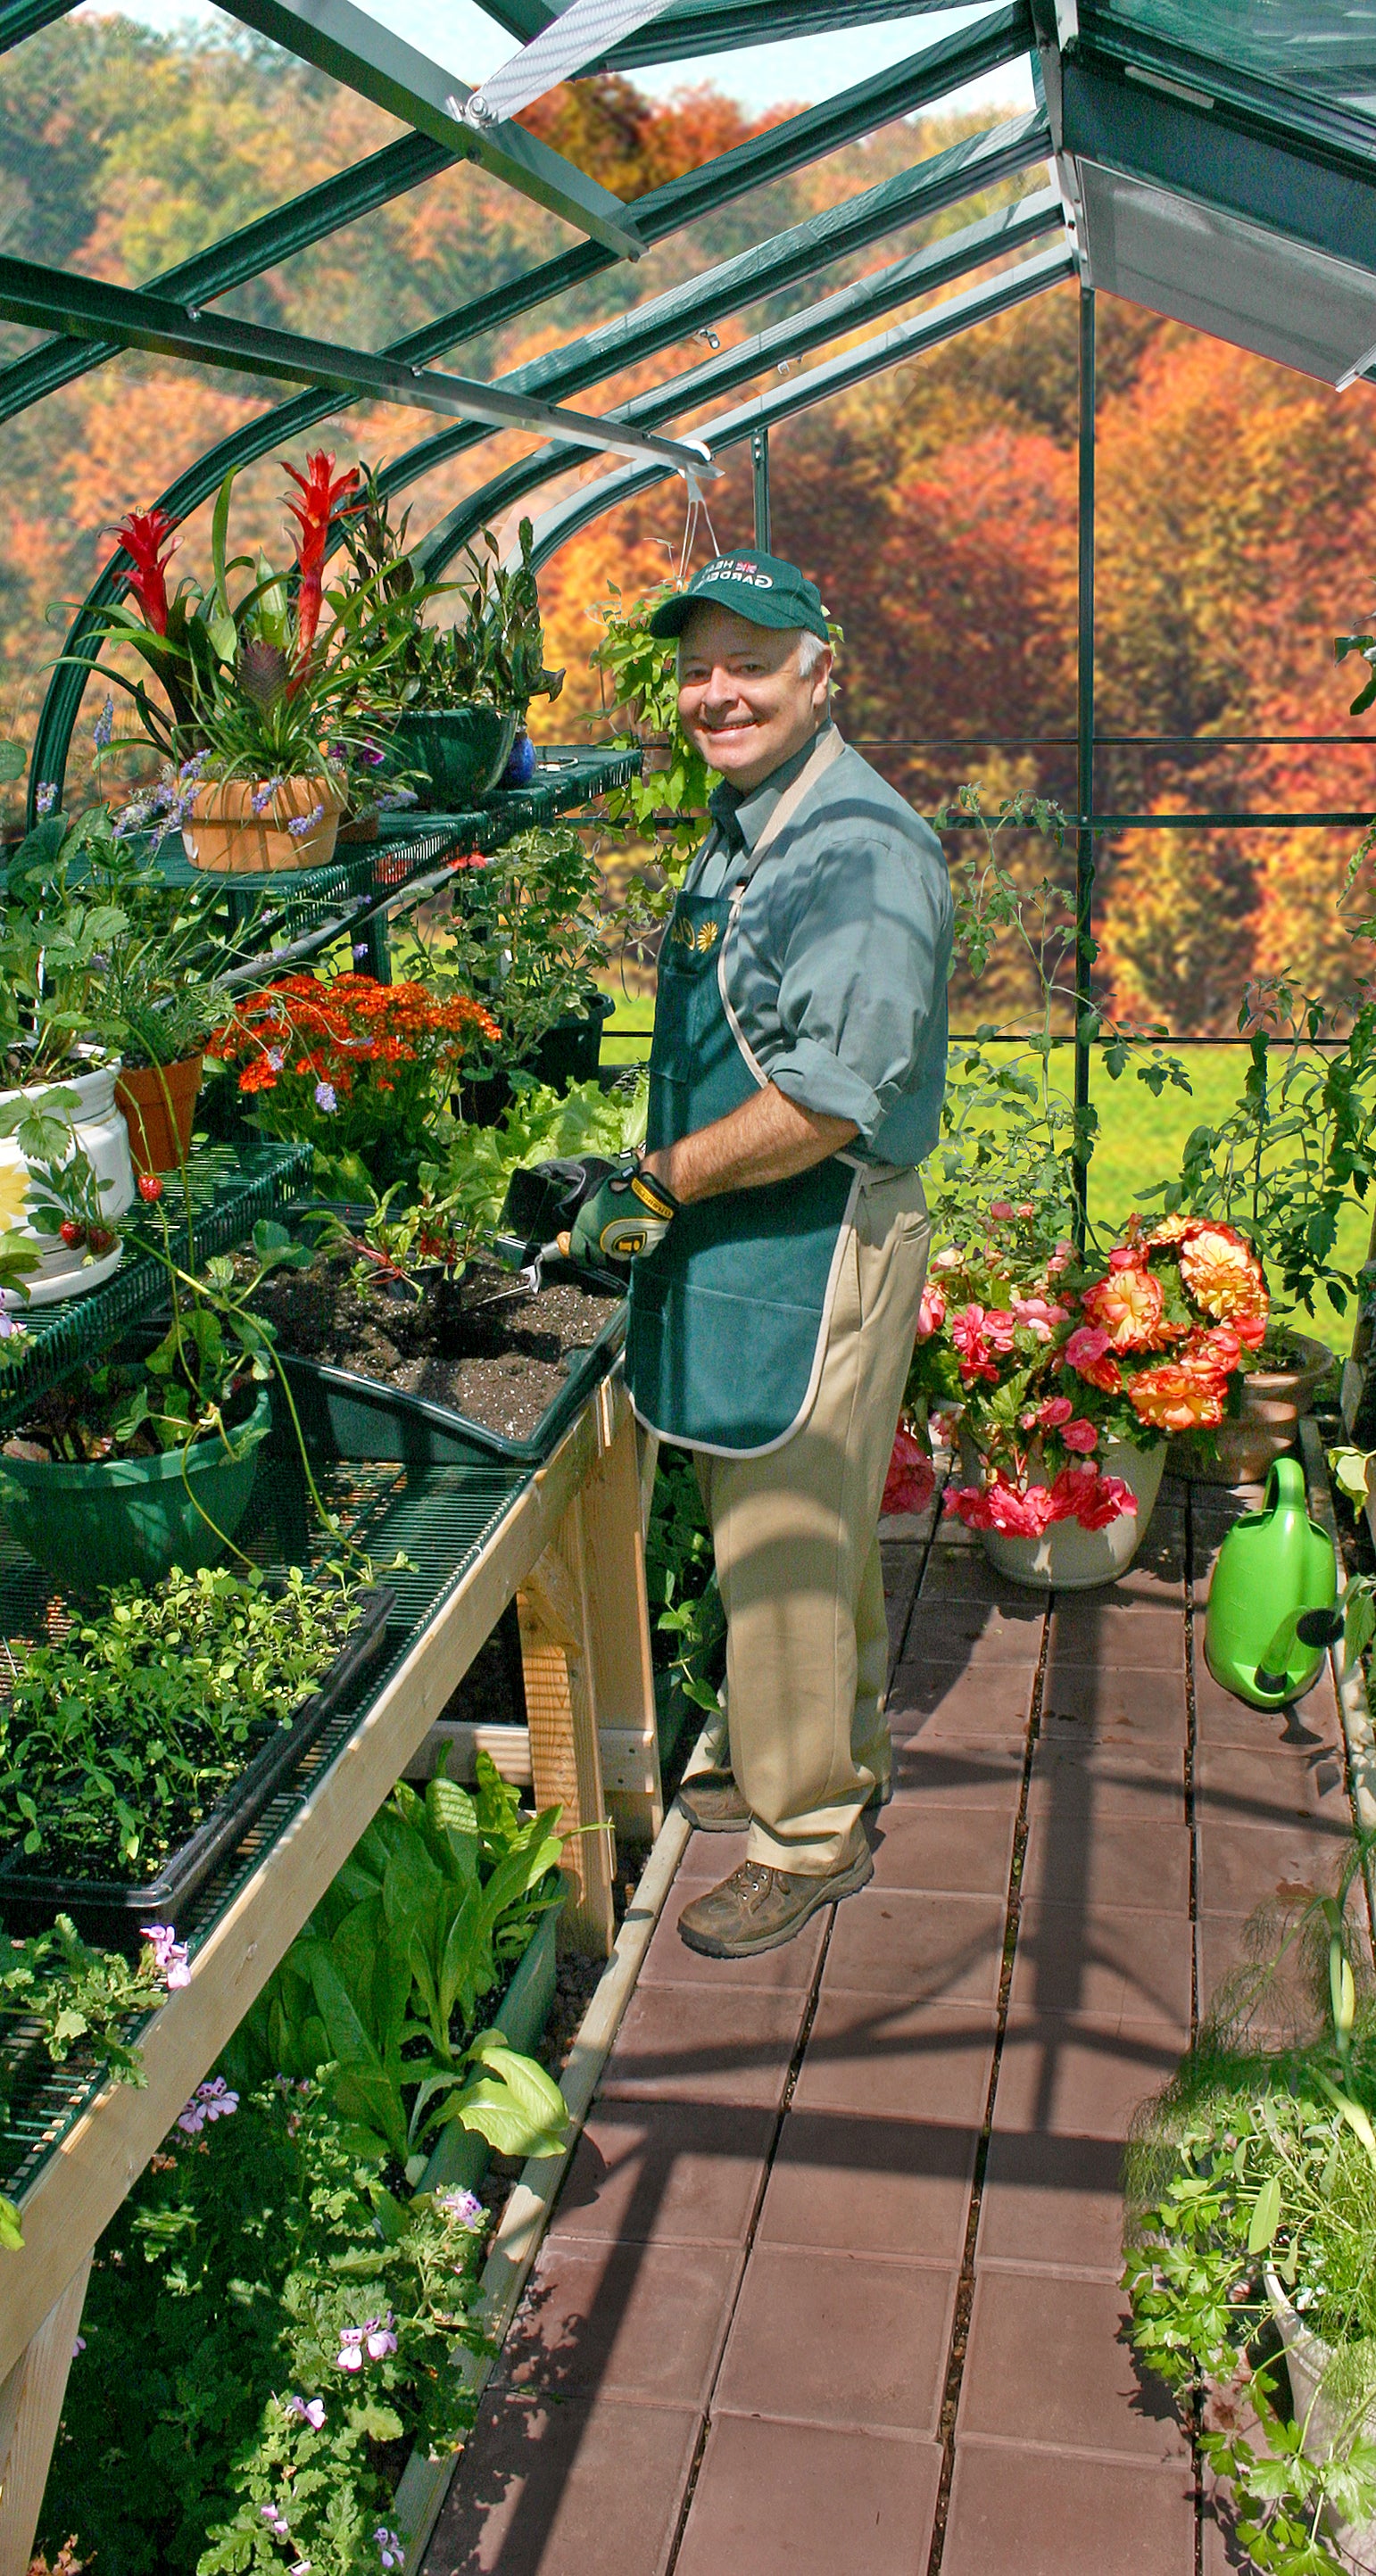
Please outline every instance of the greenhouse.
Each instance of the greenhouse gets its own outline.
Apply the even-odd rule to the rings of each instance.
[[[1376,19],[1354,0],[235,0],[0,0],[0,1653],[0,2576],[1215,2576],[1376,2567],[1376,802],[1376,500]]]

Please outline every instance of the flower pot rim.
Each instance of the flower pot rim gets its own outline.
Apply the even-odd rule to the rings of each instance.
[[[129,1089],[138,1081],[155,1078],[159,1075],[171,1076],[194,1066],[203,1066],[206,1049],[201,1047],[188,1054],[182,1055],[162,1065],[148,1065],[122,1063],[116,1080]]]
[[[0,1106],[21,1098],[40,1097],[46,1093],[68,1088],[80,1091],[82,1085],[100,1083],[108,1078],[112,1085],[122,1072],[122,1058],[112,1054],[98,1063],[88,1063],[82,1070],[60,1071],[37,1078],[32,1082],[0,1088]],[[94,1042],[86,1050],[89,1054],[97,1051]]]
[[[151,1458],[109,1458],[87,1461],[41,1461],[15,1458],[0,1453],[0,1477],[9,1476],[26,1487],[52,1490],[89,1491],[98,1484],[119,1485],[155,1484],[181,1475],[184,1462],[188,1474],[204,1472],[208,1467],[226,1467],[243,1464],[249,1452],[248,1441],[255,1445],[270,1430],[270,1388],[261,1388],[251,1414],[230,1433],[233,1449],[228,1454],[218,1439],[200,1439],[187,1450],[172,1450]]]

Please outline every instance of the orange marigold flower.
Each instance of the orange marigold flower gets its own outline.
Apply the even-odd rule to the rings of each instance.
[[[1173,1433],[1216,1426],[1223,1420],[1227,1390],[1227,1377],[1176,1361],[1137,1373],[1127,1388],[1132,1407],[1143,1424]]]
[[[1084,1291],[1080,1306],[1089,1323],[1107,1332],[1114,1351],[1144,1351],[1152,1348],[1164,1306],[1161,1284],[1143,1268],[1125,1265]]]
[[[1230,1322],[1266,1316],[1269,1301],[1261,1266],[1245,1241],[1231,1228],[1210,1223],[1191,1235],[1180,1247],[1181,1279],[1196,1304],[1216,1320]]]

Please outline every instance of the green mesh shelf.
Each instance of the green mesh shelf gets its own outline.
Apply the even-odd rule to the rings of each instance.
[[[386,1577],[397,1596],[384,1656],[330,1722],[286,1788],[275,1798],[204,1890],[184,1932],[193,1955],[274,1846],[416,1641],[437,1615],[529,1480],[525,1472],[502,1467],[406,1469],[395,1465],[341,1461],[316,1470],[323,1501],[340,1518],[342,1538],[382,1562],[402,1550],[410,1569]],[[49,2066],[31,2022],[0,2014],[0,2102],[8,2102],[8,2119],[0,2123],[0,2191],[19,2197],[102,2088],[105,2075],[75,2056],[64,2068]],[[308,1500],[300,1462],[274,1450],[271,1473],[261,1477],[238,1543],[267,1570],[316,1561],[339,1548],[308,1516]],[[12,1539],[0,1535],[0,1639],[60,1635],[69,1617],[63,1597]]]
[[[0,1378],[0,1432],[9,1429],[35,1397],[75,1367],[98,1356],[131,1325],[149,1315],[167,1300],[167,1277],[162,1264],[128,1244],[121,1267],[103,1287],[24,1314],[25,1340],[6,1344],[6,1354],[21,1352]],[[211,1148],[190,1158],[191,1220],[197,1261],[239,1245],[259,1221],[301,1194],[309,1182],[313,1157],[308,1145],[266,1141],[243,1146]],[[175,1175],[166,1182],[164,1204],[175,1227],[184,1214],[181,1186]]]

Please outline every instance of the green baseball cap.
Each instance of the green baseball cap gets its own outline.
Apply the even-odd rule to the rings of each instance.
[[[700,602],[723,606],[752,623],[773,629],[809,631],[826,643],[830,639],[819,589],[791,563],[751,549],[719,556],[696,574],[687,589],[662,603],[649,620],[649,633],[660,639],[680,636],[692,607]]]

